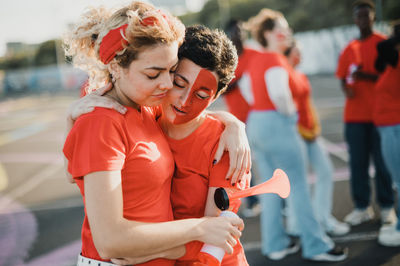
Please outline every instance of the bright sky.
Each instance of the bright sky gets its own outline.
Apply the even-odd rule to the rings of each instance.
[[[76,21],[85,8],[90,5],[95,6],[103,5],[111,7],[117,7],[121,4],[131,2],[131,0],[1,0],[0,17],[0,56],[4,55],[7,42],[15,42],[38,43],[51,39],[60,37],[67,29],[67,25]],[[201,9],[204,0],[154,0],[150,1],[157,6],[163,5],[169,7],[173,5],[179,4],[184,8],[185,4],[194,11]],[[169,10],[172,12],[175,10]]]

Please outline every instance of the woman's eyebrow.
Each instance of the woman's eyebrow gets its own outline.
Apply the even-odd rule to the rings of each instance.
[[[162,71],[168,69],[166,68],[155,66],[150,66],[152,67],[148,67],[144,69],[149,69]],[[173,68],[177,66],[179,62],[178,60],[171,68]]]
[[[188,79],[185,78],[185,77],[178,73],[175,73],[175,75],[180,77],[182,79],[187,83],[189,83]]]
[[[167,69],[165,68],[155,66],[144,68],[147,69],[157,70],[162,71]]]

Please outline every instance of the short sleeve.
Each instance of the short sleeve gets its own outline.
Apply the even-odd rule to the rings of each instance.
[[[347,46],[342,52],[339,57],[336,72],[336,77],[340,79],[344,79],[347,75],[347,73],[349,62],[348,64],[349,58],[349,49]]]
[[[239,189],[244,189],[250,186],[247,182],[242,182],[238,183],[233,187],[230,180],[226,180],[225,178],[229,168],[229,156],[228,152],[224,152],[224,153],[221,159],[218,163],[218,164],[211,166],[210,174],[209,179],[209,187],[219,187]],[[245,178],[244,177],[243,181],[249,179]]]
[[[230,180],[226,180],[225,177],[229,169],[229,156],[228,152],[224,152],[224,153],[220,161],[216,164],[211,166],[209,180],[209,187],[231,187]]]
[[[83,176],[93,172],[102,171],[110,171],[121,170],[124,164],[127,149],[126,145],[127,141],[124,137],[122,126],[112,118],[106,115],[90,113],[81,117],[76,121],[65,142],[63,151],[68,161],[68,170],[74,178]]]
[[[264,75],[267,90],[270,98],[273,103],[278,111],[286,115],[290,115],[296,113],[296,108],[293,99],[289,84],[289,74],[287,70],[280,66],[275,66],[277,67],[272,67],[267,70]]]

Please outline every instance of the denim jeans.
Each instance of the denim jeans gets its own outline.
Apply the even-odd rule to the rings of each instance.
[[[378,127],[381,139],[381,144],[382,154],[386,165],[391,175],[393,182],[396,187],[398,192],[400,187],[400,124],[392,126]],[[398,194],[397,203],[397,215],[400,215],[400,197]],[[397,230],[400,230],[400,216],[397,224]]]
[[[314,141],[307,141],[302,138],[302,145],[306,155],[306,165],[310,165],[312,171],[316,177],[312,197],[312,205],[317,219],[325,231],[333,230],[335,220],[332,215],[333,179],[333,166],[328,154],[322,144],[320,138],[318,138]],[[293,212],[292,207],[288,201],[287,216],[288,214],[288,225],[289,231],[297,235],[299,230],[293,218]]]
[[[345,123],[345,135],[350,156],[351,188],[352,197],[356,208],[363,209],[367,208],[370,203],[371,190],[369,173],[370,157],[372,156],[376,174],[375,179],[377,202],[381,208],[392,208],[394,201],[394,193],[392,187],[392,183],[390,175],[383,161],[380,144],[380,138],[376,128],[372,123]]]
[[[274,170],[279,168],[285,171],[289,178],[291,186],[291,193],[288,199],[293,208],[296,224],[299,226],[303,257],[306,258],[329,251],[333,246],[333,242],[326,235],[317,221],[312,207],[309,190],[306,178],[306,171],[300,136],[298,135],[296,126],[297,116],[286,116],[274,111],[252,111],[249,115],[247,123],[247,132],[257,169],[263,182],[271,178]],[[290,239],[284,229],[282,213],[282,206],[283,200],[278,196],[274,194],[262,194],[260,200],[262,209],[261,216],[261,229],[262,245],[261,250],[264,255],[273,252],[282,250],[289,245]]]

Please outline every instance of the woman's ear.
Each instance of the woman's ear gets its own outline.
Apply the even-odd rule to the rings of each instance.
[[[119,79],[120,75],[121,68],[115,60],[114,60],[108,64],[107,68],[110,74],[112,75],[113,79]]]

